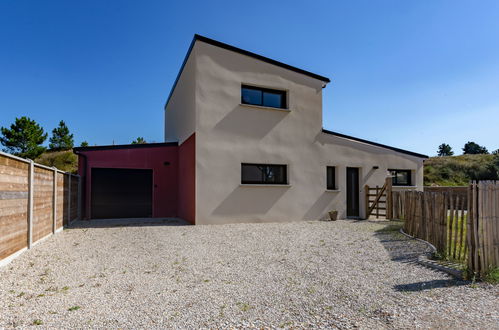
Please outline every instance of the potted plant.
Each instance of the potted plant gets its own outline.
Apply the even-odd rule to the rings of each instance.
[[[338,212],[337,210],[331,210],[333,211],[329,211],[330,220],[333,221],[337,220]]]

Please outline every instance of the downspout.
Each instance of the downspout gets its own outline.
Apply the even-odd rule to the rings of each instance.
[[[88,160],[86,155],[76,150],[74,153],[79,156],[83,157],[84,161],[84,168],[83,175],[80,175],[80,180],[82,180],[81,185],[82,183],[82,188],[81,192],[82,196],[79,197],[82,199],[81,203],[83,210],[83,215],[84,213],[83,219],[88,219],[87,214],[88,210],[87,209],[86,201],[87,181],[87,167]]]

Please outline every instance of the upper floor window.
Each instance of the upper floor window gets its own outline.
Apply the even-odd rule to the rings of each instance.
[[[397,186],[411,186],[411,170],[407,170],[389,169],[390,172],[392,177],[392,185]]]
[[[241,92],[241,103],[246,104],[276,108],[287,109],[286,91],[263,88],[257,87],[252,86],[242,85]]]
[[[336,182],[335,178],[336,174],[335,167],[331,166],[327,166],[326,171],[327,182],[327,186],[326,189],[329,190],[336,190]]]
[[[280,184],[287,185],[287,165],[257,164],[247,164],[243,163],[241,166],[241,184]]]

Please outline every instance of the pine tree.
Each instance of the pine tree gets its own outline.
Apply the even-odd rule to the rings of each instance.
[[[58,127],[52,130],[52,136],[49,141],[49,148],[53,150],[68,150],[73,148],[74,142],[73,138],[73,134],[70,134],[69,130],[64,121],[61,120]]]
[[[42,127],[33,120],[24,116],[23,117],[15,119],[15,123],[10,125],[10,129],[3,127],[0,128],[2,136],[0,139],[0,143],[5,146],[4,151],[8,152],[21,157],[26,158],[34,159],[44,152],[46,148],[42,146],[47,137],[47,136]]]
[[[84,142],[81,142],[80,147],[88,147],[89,145],[90,144],[86,141],[82,141]]]
[[[463,150],[463,154],[488,154],[488,151],[486,147],[478,145],[477,143],[469,141],[464,146],[462,150]]]
[[[450,156],[454,155],[454,153],[450,145],[445,143],[442,143],[438,148],[438,156]]]
[[[132,141],[132,144],[145,144],[147,143],[145,139],[142,137],[138,137],[136,140]]]

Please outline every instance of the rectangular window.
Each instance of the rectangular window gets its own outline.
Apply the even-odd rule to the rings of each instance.
[[[392,185],[395,186],[411,186],[411,170],[405,170],[389,169],[390,172],[392,177]]]
[[[287,178],[287,165],[256,164],[246,164],[242,163],[241,166],[241,184],[282,184],[286,185],[288,183]]]
[[[336,190],[335,175],[335,167],[331,166],[327,166],[327,190]]]
[[[241,103],[246,104],[262,106],[269,107],[285,109],[287,108],[286,95],[286,91],[278,90],[242,85],[241,92]]]

